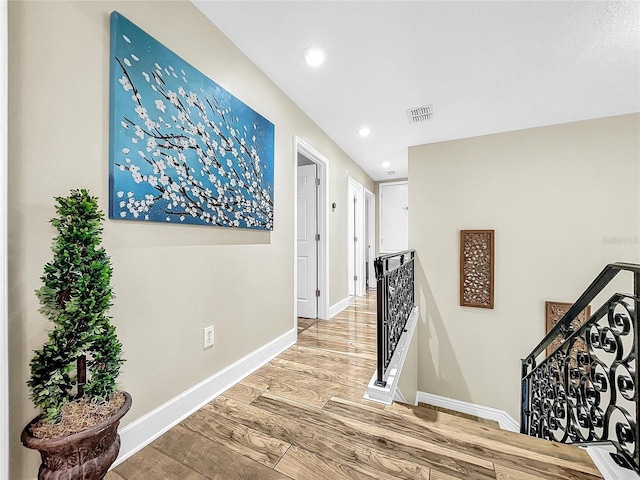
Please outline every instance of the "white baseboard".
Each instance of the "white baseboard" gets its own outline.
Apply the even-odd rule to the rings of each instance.
[[[131,456],[187,417],[275,357],[295,343],[297,339],[297,329],[292,329],[284,334],[242,358],[215,374],[168,401],[125,427],[119,432],[121,437],[121,446],[120,453],[113,465],[114,467]]]
[[[593,446],[590,446],[585,448],[587,452],[605,480],[638,480],[640,477],[635,471],[621,467],[615,463],[608,451],[602,448]],[[612,451],[616,451],[614,447],[611,447]]]
[[[351,301],[351,297],[347,297],[334,305],[330,306],[329,311],[329,318],[332,318],[338,314],[343,310],[349,306]]]
[[[502,429],[516,432],[520,432],[520,425],[514,418],[504,411],[490,407],[470,403],[437,395],[418,391],[416,401],[475,416],[486,419],[497,421]]]

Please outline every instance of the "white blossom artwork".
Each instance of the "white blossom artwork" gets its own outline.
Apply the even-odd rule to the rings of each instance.
[[[110,166],[110,195],[109,218],[273,230],[274,125],[117,12],[111,15]]]

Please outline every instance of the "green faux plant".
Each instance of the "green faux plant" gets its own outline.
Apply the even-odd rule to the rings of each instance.
[[[99,209],[97,199],[84,189],[71,191],[69,197],[55,197],[57,216],[50,221],[59,233],[52,245],[53,260],[46,264],[41,279],[44,285],[35,292],[41,303],[40,312],[54,324],[47,341],[40,350],[36,350],[30,363],[31,375],[28,384],[34,404],[41,409],[44,418],[53,423],[60,421],[62,407],[73,399],[83,397],[94,402],[105,402],[116,389],[116,380],[123,362],[121,355],[122,346],[107,313],[112,304],[113,297],[111,283],[112,270],[110,259],[101,244],[104,215]]]

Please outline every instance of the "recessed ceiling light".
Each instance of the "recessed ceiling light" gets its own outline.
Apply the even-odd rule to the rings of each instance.
[[[371,132],[370,128],[367,127],[363,127],[358,130],[358,134],[362,137],[364,137],[368,136]]]
[[[324,62],[325,58],[325,52],[321,48],[315,47],[311,47],[303,50],[303,57],[308,65],[312,67],[318,67]]]
[[[385,169],[390,167],[390,162],[388,161],[386,161],[382,163],[382,167],[385,168]]]

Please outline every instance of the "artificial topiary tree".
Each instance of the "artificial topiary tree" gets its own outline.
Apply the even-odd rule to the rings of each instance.
[[[121,357],[122,346],[107,314],[113,297],[111,283],[112,269],[109,258],[101,244],[104,215],[98,208],[97,198],[91,196],[86,189],[72,190],[68,197],[56,197],[58,216],[50,221],[58,232],[52,247],[54,255],[53,260],[45,265],[42,277],[43,286],[35,292],[41,303],[40,312],[55,324],[48,340],[35,354],[30,364],[31,376],[28,382],[34,404],[42,410],[44,418],[54,423],[60,420],[62,407],[71,400],[82,397],[95,402],[105,402],[116,389],[116,379],[124,361]]]

